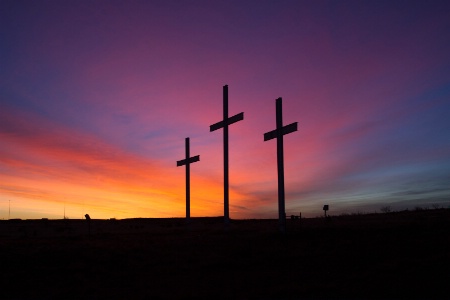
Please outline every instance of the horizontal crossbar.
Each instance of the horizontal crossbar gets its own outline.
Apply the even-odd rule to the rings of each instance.
[[[297,131],[297,128],[298,122],[296,122],[282,127],[281,130],[281,135],[284,135]],[[276,130],[273,130],[264,134],[264,141],[267,141],[277,137],[280,136],[280,130],[278,129],[274,129]]]
[[[197,156],[191,157],[188,162],[189,164],[192,163],[196,162],[200,160],[200,156],[198,154]],[[177,166],[181,166],[186,165],[186,159],[182,159],[184,160],[177,161]]]
[[[210,125],[210,132],[211,132],[224,127],[225,126],[235,123],[244,119],[244,113],[242,112],[240,113],[228,118],[226,121],[224,120],[221,121],[212,125]]]

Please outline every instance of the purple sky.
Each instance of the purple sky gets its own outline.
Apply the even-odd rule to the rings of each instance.
[[[285,137],[286,214],[322,215],[322,205],[329,204],[331,214],[378,211],[387,204],[395,210],[417,207],[450,206],[450,3],[445,1],[4,1],[0,5],[0,218],[9,218],[8,209],[11,204],[11,218],[61,218],[64,210],[69,218],[81,218],[86,212],[95,218],[160,217],[184,217],[184,170],[176,167],[176,161],[184,157],[184,137],[191,137],[191,155],[200,155],[201,161],[191,166],[191,216],[218,216],[223,214],[222,132],[209,132],[209,126],[222,119],[222,85],[229,85],[229,115],[244,112],[244,120],[230,126],[230,218],[277,218],[276,141],[263,142],[263,133],[275,129],[275,99],[283,96],[284,124],[299,122],[298,131]]]

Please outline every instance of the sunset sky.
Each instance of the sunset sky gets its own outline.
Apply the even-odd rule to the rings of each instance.
[[[191,216],[223,216],[223,130],[209,132],[209,125],[222,120],[222,86],[229,85],[229,115],[244,112],[244,120],[230,126],[230,218],[277,218],[277,187],[276,140],[263,142],[263,133],[275,129],[275,99],[282,96],[284,124],[298,122],[298,131],[284,136],[286,203],[286,213],[314,217],[323,214],[322,205],[330,204],[330,214],[379,211],[385,205],[397,210],[438,205],[450,208],[450,1],[63,1],[38,1],[0,0],[0,220],[14,218],[63,218],[82,218],[86,212],[93,218],[183,217],[185,213],[185,167],[176,167],[176,161],[183,159],[185,138],[190,137],[190,155],[200,155],[200,162],[191,165]]]

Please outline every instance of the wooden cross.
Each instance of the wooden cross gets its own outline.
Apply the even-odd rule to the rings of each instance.
[[[214,131],[218,129],[223,128],[224,136],[223,135],[224,151],[224,218],[225,224],[229,224],[229,176],[228,167],[229,163],[228,154],[228,126],[236,122],[243,120],[244,118],[243,112],[242,112],[231,117],[228,117],[228,84],[223,87],[223,120],[210,126],[210,132]]]
[[[282,120],[282,97],[276,99],[276,129],[271,131],[264,134],[264,142],[276,138],[277,140],[277,157],[278,179],[278,199],[279,219],[279,223],[280,231],[284,233],[286,229],[285,210],[285,200],[284,177],[284,166],[283,143],[283,135],[291,133],[297,130],[297,122],[284,126]]]
[[[185,139],[185,152],[186,158],[182,160],[177,161],[177,167],[185,165],[186,167],[186,222],[189,223],[190,221],[190,164],[196,162],[200,160],[200,156],[199,155],[191,157],[190,156],[189,136]]]

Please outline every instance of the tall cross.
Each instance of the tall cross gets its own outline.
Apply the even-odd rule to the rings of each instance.
[[[284,126],[282,120],[282,97],[276,99],[276,129],[271,131],[264,134],[264,142],[275,138],[277,139],[277,157],[278,179],[278,199],[279,219],[279,223],[280,231],[284,233],[286,229],[285,204],[284,174],[283,139],[283,135],[291,133],[297,130],[297,122]]]
[[[188,137],[186,138],[185,139],[185,159],[177,161],[177,167],[185,165],[186,167],[186,222],[189,223],[190,221],[190,164],[196,162],[200,160],[200,156],[199,155],[191,157],[190,156],[190,152],[189,137]]]
[[[214,131],[218,129],[223,128],[224,136],[223,134],[224,152],[224,218],[225,224],[229,224],[229,176],[228,167],[229,163],[228,154],[228,126],[236,122],[240,121],[244,119],[244,113],[242,112],[231,117],[228,117],[228,84],[223,87],[223,120],[210,126],[210,132]]]

